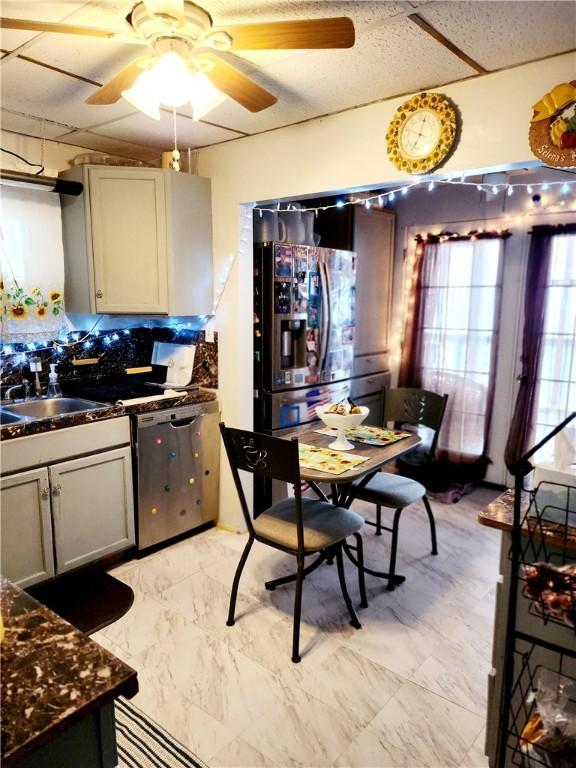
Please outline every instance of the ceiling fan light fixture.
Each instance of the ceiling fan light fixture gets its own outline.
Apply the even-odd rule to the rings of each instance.
[[[136,108],[148,116],[156,120],[160,120],[160,101],[154,77],[151,71],[144,71],[138,78],[135,84],[129,89],[122,91],[123,98]]]
[[[194,121],[199,121],[207,114],[224,102],[227,98],[225,94],[217,89],[203,73],[200,72],[192,76],[192,87],[189,95],[189,99],[192,105],[192,113]]]
[[[189,102],[192,106],[193,120],[198,121],[219,105],[227,98],[225,94],[216,88],[202,72],[196,72],[176,53],[171,51],[162,55],[152,68],[142,72],[132,87],[121,92],[122,96],[134,107],[155,120],[160,120],[160,104],[170,107],[179,107]]]
[[[162,104],[172,107],[182,106],[189,100],[189,96],[192,86],[192,75],[182,57],[172,50],[162,55],[151,71],[157,93]]]

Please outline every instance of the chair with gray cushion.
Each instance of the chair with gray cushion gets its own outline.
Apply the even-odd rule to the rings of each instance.
[[[297,439],[285,440],[257,433],[228,428],[221,422],[220,428],[240,501],[249,536],[236,571],[232,588],[227,626],[235,624],[235,607],[240,579],[247,558],[255,540],[295,556],[297,569],[295,576],[288,576],[265,584],[268,589],[292,581],[296,582],[294,613],[292,659],[295,663],[300,661],[299,646],[302,588],[303,579],[329,557],[335,557],[341,589],[351,619],[350,624],[357,629],[361,628],[346,587],[341,543],[348,537],[354,535],[358,549],[360,594],[362,607],[367,606],[364,582],[361,529],[364,521],[358,514],[325,501],[301,497],[301,487],[298,444]],[[239,470],[288,483],[294,486],[294,496],[274,504],[253,520],[250,514],[239,476]],[[304,563],[305,557],[316,553],[320,555],[312,564],[305,568]]]
[[[392,533],[389,573],[387,589],[392,591],[395,587],[395,571],[400,519],[403,509],[422,498],[429,521],[433,555],[437,555],[437,546],[435,520],[427,495],[427,488],[415,479],[384,471],[376,473],[367,483],[365,479],[354,481],[352,487],[353,497],[376,505],[376,521],[365,520],[365,523],[376,527],[376,535],[381,535],[382,529]],[[422,444],[415,453],[415,461],[410,465],[406,460],[398,465],[401,472],[405,465],[426,469],[430,468],[434,460],[439,431],[442,423],[448,397],[425,390],[409,388],[386,389],[384,396],[384,423],[394,422],[396,428],[415,432],[423,437]],[[382,524],[382,507],[395,510],[391,528]]]

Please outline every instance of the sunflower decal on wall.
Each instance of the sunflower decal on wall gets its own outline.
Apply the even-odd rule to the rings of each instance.
[[[436,168],[449,157],[456,145],[459,123],[456,108],[444,94],[423,92],[404,102],[397,110],[389,125],[386,137],[388,156],[392,162],[399,170],[414,174],[424,174]]]

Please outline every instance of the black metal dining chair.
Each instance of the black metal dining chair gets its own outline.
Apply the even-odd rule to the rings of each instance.
[[[236,571],[232,587],[227,625],[232,626],[235,622],[235,607],[241,574],[255,540],[269,546],[296,556],[297,574],[266,583],[267,588],[273,589],[280,584],[296,581],[293,628],[292,662],[300,662],[299,642],[301,613],[302,585],[303,579],[329,557],[335,557],[341,590],[350,616],[350,624],[357,629],[361,628],[348,593],[343,566],[342,543],[348,537],[354,535],[358,549],[358,568],[361,605],[367,606],[363,567],[362,542],[359,532],[364,522],[361,516],[352,511],[321,500],[302,497],[301,488],[298,444],[297,439],[286,440],[248,431],[229,428],[222,422],[220,428],[242,509],[249,536]],[[239,470],[288,483],[294,486],[294,496],[275,503],[253,520],[249,511],[239,474]],[[304,558],[317,552],[321,556],[305,569]]]
[[[400,474],[383,471],[377,473],[368,481],[360,479],[353,482],[352,493],[355,499],[359,499],[376,505],[376,521],[365,520],[365,523],[376,528],[376,535],[381,535],[383,530],[391,532],[392,536],[387,590],[394,590],[396,584],[395,573],[400,518],[403,510],[412,503],[422,499],[429,520],[433,556],[438,554],[435,520],[425,485],[412,478]],[[412,466],[428,471],[433,464],[439,433],[446,407],[448,395],[440,395],[426,390],[411,388],[387,389],[384,394],[384,423],[394,422],[396,428],[418,431],[424,426],[428,431],[428,435],[424,437],[422,446]],[[382,507],[395,509],[392,527],[382,524]],[[403,466],[400,462],[399,469],[401,473]]]

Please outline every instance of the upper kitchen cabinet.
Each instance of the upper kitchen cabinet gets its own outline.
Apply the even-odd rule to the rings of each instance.
[[[67,311],[80,313],[190,315],[210,314],[212,310],[213,292],[211,193],[209,179],[169,170],[95,165],[84,165],[62,172],[61,178],[83,182],[84,190],[79,197],[61,196],[65,265],[65,298]]]

